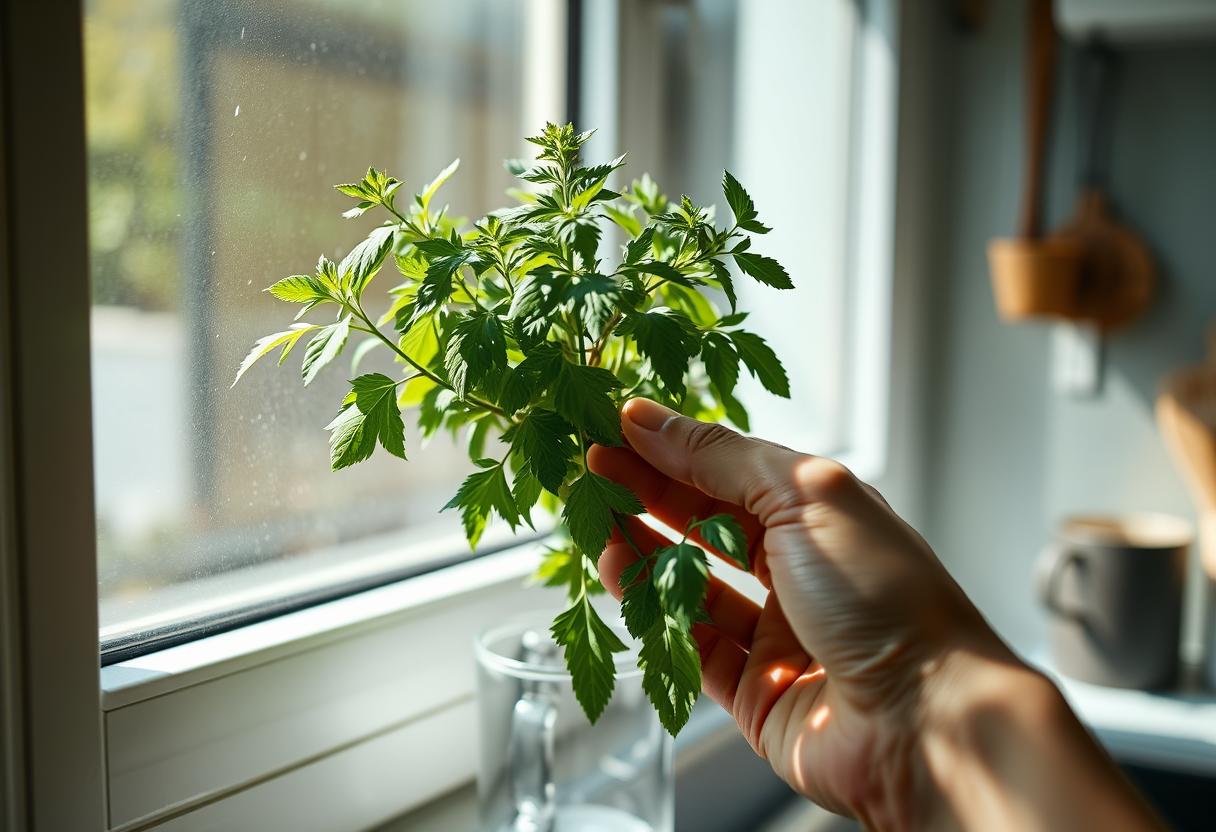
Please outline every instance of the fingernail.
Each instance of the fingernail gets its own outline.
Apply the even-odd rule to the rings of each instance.
[[[624,412],[629,421],[642,429],[650,431],[659,431],[670,419],[678,414],[673,410],[647,399],[633,399],[627,405]]]

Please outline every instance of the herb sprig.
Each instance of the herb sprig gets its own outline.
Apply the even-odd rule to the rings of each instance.
[[[793,288],[788,273],[777,261],[751,250],[751,236],[768,233],[747,191],[726,171],[722,190],[735,220],[724,230],[716,226],[713,207],[697,206],[687,195],[672,203],[646,174],[621,193],[606,186],[625,158],[584,166],[580,150],[592,133],[550,123],[529,141],[541,149],[533,162],[507,161],[508,170],[533,187],[513,192],[520,204],[492,213],[465,229],[433,200],[458,166],[455,161],[409,201],[398,198],[402,182],[372,167],[360,181],[335,187],[358,202],[343,215],[349,219],[379,208],[388,218],[337,263],[321,255],[312,274],[291,275],[266,290],[301,309],[289,329],[260,338],[238,369],[237,381],[261,358],[277,350],[280,365],[305,337],[302,380],[307,385],[359,335],[353,366],[371,349],[387,349],[402,368],[396,379],[375,371],[356,376],[330,425],[331,468],[338,470],[369,458],[377,447],[406,459],[403,409],[415,411],[422,438],[443,429],[465,434],[476,467],[445,508],[459,510],[468,540],[474,547],[494,514],[513,527],[529,524],[537,504],[560,513],[570,541],[546,556],[537,575],[547,584],[565,587],[571,605],[553,622],[552,635],[563,647],[579,703],[594,722],[613,695],[615,654],[627,649],[590,601],[602,588],[595,563],[615,527],[627,532],[623,518],[645,510],[631,490],[587,469],[590,444],[620,445],[619,408],[631,396],[647,396],[700,419],[728,419],[748,430],[747,412],[733,394],[743,367],[775,395],[789,397],[789,377],[763,338],[740,328],[748,314],[739,310],[729,261],[747,276],[776,289]],[[639,557],[622,575],[624,621],[630,634],[640,640],[644,687],[669,732],[678,733],[700,691],[700,660],[690,629],[704,614],[708,564],[703,550],[687,540],[693,531],[725,557],[747,569],[747,546],[741,527],[727,514],[691,522],[681,543]],[[388,290],[392,305],[375,321],[365,308],[365,292],[387,262],[403,279]],[[605,223],[616,224],[626,241],[614,263],[601,257]],[[316,309],[334,314],[329,324],[299,322]],[[729,309],[724,315],[705,289],[717,290]]]

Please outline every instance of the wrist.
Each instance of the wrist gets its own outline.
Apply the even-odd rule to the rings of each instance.
[[[924,828],[1035,829],[1034,806],[1025,806],[1025,795],[1012,794],[1010,784],[1023,781],[1050,752],[1049,740],[1070,735],[1079,727],[1062,695],[1051,681],[1016,658],[1004,645],[967,646],[953,648],[928,668],[919,708],[920,726],[917,754],[922,764],[917,786],[921,806],[925,807]]]

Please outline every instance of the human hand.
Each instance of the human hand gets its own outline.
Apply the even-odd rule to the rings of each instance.
[[[993,632],[922,539],[869,487],[840,465],[682,416],[641,398],[625,405],[622,423],[630,448],[593,447],[588,463],[597,472],[630,487],[656,519],[682,530],[689,519],[727,512],[738,518],[748,536],[753,572],[771,592],[761,607],[716,577],[711,580],[705,606],[712,623],[693,627],[703,663],[703,691],[733,715],[747,740],[793,788],[829,809],[856,817],[877,829],[961,824],[962,808],[949,802],[944,777],[964,779],[958,751],[975,740],[968,717],[1019,712],[1029,720],[1073,719],[1050,683],[1024,666]],[[601,579],[618,599],[620,574],[637,556],[633,544],[647,552],[672,542],[632,517],[628,543],[618,531],[599,560]]]

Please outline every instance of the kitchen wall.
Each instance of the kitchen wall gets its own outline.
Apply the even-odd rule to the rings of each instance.
[[[965,31],[950,20],[944,3],[933,3],[931,73],[935,89],[934,172],[933,291],[929,324],[927,471],[922,528],[957,577],[1003,634],[1026,650],[1043,642],[1044,624],[1033,597],[1030,575],[1033,562],[1057,518],[1071,511],[1163,510],[1191,516],[1190,501],[1154,427],[1152,404],[1159,378],[1172,368],[1201,359],[1205,326],[1216,310],[1216,41],[1119,48],[1122,78],[1114,117],[1111,189],[1119,215],[1148,239],[1160,266],[1162,286],[1149,314],[1108,342],[1103,390],[1091,399],[1066,398],[1051,390],[1052,334],[1048,325],[1008,326],[996,322],[984,253],[988,239],[1013,232],[1019,199],[1023,146],[1024,2],[991,0],[989,18],[979,31]],[[1062,48],[1050,171],[1048,226],[1054,226],[1071,214],[1076,182],[1079,103],[1075,87],[1077,47]],[[1193,592],[1190,628],[1195,630],[1197,593]]]

